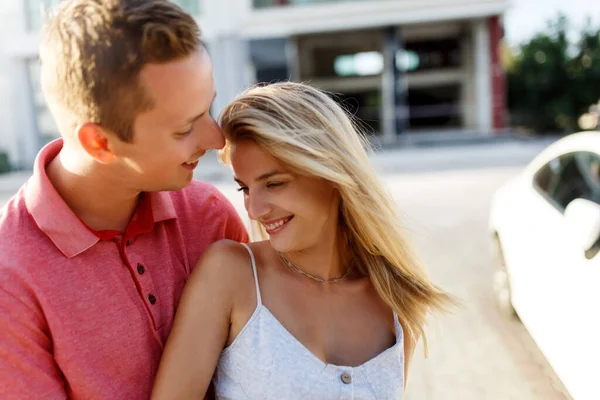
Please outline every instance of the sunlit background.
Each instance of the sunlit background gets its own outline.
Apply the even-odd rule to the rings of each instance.
[[[585,237],[590,244],[600,228],[599,132],[547,147],[563,137],[581,130],[596,131],[600,109],[600,1],[585,0],[177,0],[179,4],[198,19],[214,65],[218,95],[212,111],[215,116],[240,89],[255,83],[288,80],[305,81],[332,93],[351,112],[377,148],[372,158],[401,211],[406,228],[436,281],[461,299],[464,306],[453,315],[432,321],[430,358],[425,361],[419,348],[409,378],[408,400],[475,399],[553,400],[557,399],[600,400],[589,371],[599,371],[596,364],[586,364],[598,349],[599,326],[596,309],[600,299],[581,289],[597,287],[600,268],[597,243],[586,249],[564,237]],[[0,206],[7,200],[28,177],[36,154],[43,145],[59,136],[40,90],[37,50],[44,13],[60,0],[0,0]],[[213,182],[228,197],[246,220],[241,196],[235,190],[230,171],[209,154],[201,161],[195,177]],[[517,290],[506,285],[522,272],[529,276],[529,286],[519,284],[517,308],[523,321],[512,316],[510,294]],[[554,326],[554,319],[540,320],[556,310],[556,325],[568,320],[569,335]],[[584,198],[592,203],[558,204],[556,198]],[[544,171],[545,184],[540,183],[540,171]]]
[[[248,84],[289,79],[306,81],[337,94],[368,132],[383,143],[422,141],[442,134],[444,139],[494,135],[511,131],[510,96],[506,96],[507,62],[519,54],[519,45],[525,43],[537,33],[548,32],[547,21],[556,20],[560,11],[569,19],[568,37],[575,42],[587,19],[597,24],[600,5],[586,0],[563,1],[517,0],[434,0],[419,2],[407,0],[177,0],[179,4],[198,18],[214,62],[219,93],[213,112],[217,114],[233,95]],[[4,153],[4,168],[26,168],[31,165],[38,149],[58,134],[40,91],[37,49],[40,28],[45,10],[51,9],[60,0],[1,0],[0,5],[0,148]],[[583,118],[583,124],[586,128],[593,120]],[[522,121],[517,118],[519,127],[524,129]]]

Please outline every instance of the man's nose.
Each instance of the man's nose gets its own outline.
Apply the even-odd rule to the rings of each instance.
[[[212,149],[218,150],[223,148],[225,145],[225,139],[222,131],[218,124],[212,119],[203,130],[200,134],[202,141],[202,147],[207,150]]]

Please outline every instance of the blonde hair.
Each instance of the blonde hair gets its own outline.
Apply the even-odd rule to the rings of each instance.
[[[221,152],[221,159],[226,163],[230,163],[230,147],[235,142],[249,139],[254,141],[296,173],[321,178],[331,182],[338,188],[340,195],[340,224],[361,273],[370,278],[377,292],[390,307],[397,312],[410,336],[414,341],[421,336],[427,349],[424,328],[428,314],[432,311],[442,311],[455,302],[451,297],[431,282],[405,240],[395,203],[380,181],[368,155],[368,140],[358,132],[349,117],[339,105],[324,92],[305,84],[286,82],[250,88],[241,94],[226,107],[221,116],[221,123],[227,142],[226,146]]]
[[[63,0],[49,16],[44,26],[40,50],[42,87],[63,134],[70,131],[80,122],[90,122],[98,124],[111,131],[126,142],[132,142],[134,121],[139,113],[152,109],[154,102],[139,81],[139,73],[147,63],[166,63],[187,57],[202,47],[199,28],[195,20],[178,6],[166,0]],[[59,109],[66,113],[60,116],[56,115]]]

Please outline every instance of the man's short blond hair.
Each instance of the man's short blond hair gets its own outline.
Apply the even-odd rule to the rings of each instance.
[[[152,108],[153,102],[140,83],[139,76],[144,65],[151,63],[165,63],[187,57],[202,47],[199,28],[193,17],[168,0],[64,0],[49,17],[44,26],[40,53],[43,89],[51,109],[63,134],[68,130],[72,131],[80,122],[92,122],[115,134],[124,141],[131,142],[133,138],[133,124],[137,115]]]

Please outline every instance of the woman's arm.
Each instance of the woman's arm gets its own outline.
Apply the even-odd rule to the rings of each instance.
[[[166,344],[157,375],[152,396],[153,400],[171,400],[202,399],[206,394],[215,370],[220,354],[228,339],[233,299],[237,286],[236,271],[240,269],[233,266],[240,263],[240,245],[230,241],[220,241],[207,249],[200,258],[184,289],[176,314],[173,327]]]

